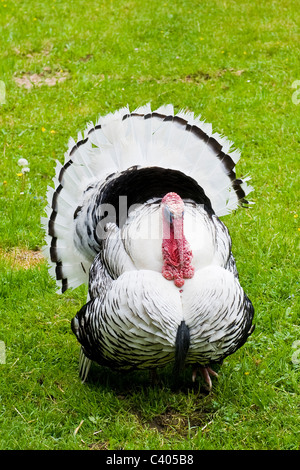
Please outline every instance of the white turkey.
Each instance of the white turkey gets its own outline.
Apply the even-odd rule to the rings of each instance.
[[[234,168],[241,154],[232,148],[232,143],[220,135],[212,132],[212,126],[188,112],[174,113],[173,106],[167,104],[153,112],[148,104],[131,113],[127,107],[99,119],[96,125],[89,124],[83,135],[79,134],[77,142],[70,140],[64,165],[57,163],[54,187],[48,189],[47,217],[43,221],[47,235],[46,252],[51,264],[50,270],[62,292],[88,282],[89,290],[87,302],[71,321],[72,330],[81,344],[80,365],[80,377],[85,382],[92,361],[118,370],[153,369],[175,362],[175,375],[185,365],[191,364],[193,381],[200,370],[211,389],[211,376],[216,375],[212,367],[242,346],[253,330],[253,306],[240,284],[227,228],[219,218],[228,214],[239,206],[249,204],[245,198],[252,189],[247,183],[248,178],[237,180]]]

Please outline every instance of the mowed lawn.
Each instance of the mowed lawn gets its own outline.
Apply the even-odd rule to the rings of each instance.
[[[299,309],[299,247],[300,225],[299,190],[300,99],[299,36],[300,11],[296,1],[286,0],[267,2],[243,0],[175,0],[132,0],[64,1],[0,0],[0,319],[0,449],[127,449],[201,450],[206,449],[266,449],[295,450],[300,448],[299,398],[300,346]],[[88,122],[129,103],[131,110],[150,101],[153,108],[172,102],[176,110],[188,109],[212,123],[214,130],[227,136],[243,153],[237,168],[238,176],[250,174],[255,191],[250,196],[255,203],[250,209],[242,209],[223,219],[230,231],[241,282],[254,305],[256,330],[244,347],[224,362],[210,394],[206,393],[201,380],[192,385],[190,368],[185,371],[180,390],[173,390],[172,367],[159,371],[160,383],[152,387],[147,372],[122,375],[94,364],[87,383],[82,385],[78,377],[79,346],[70,328],[70,320],[85,302],[86,286],[58,295],[40,251],[44,241],[40,221],[45,205],[46,190],[54,175],[55,160],[63,161],[69,137],[75,138]],[[30,171],[23,174],[18,162],[21,157],[27,159]]]

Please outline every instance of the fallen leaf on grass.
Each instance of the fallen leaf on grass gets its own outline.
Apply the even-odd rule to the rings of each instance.
[[[85,420],[81,420],[80,424],[78,425],[76,429],[75,428],[73,435],[74,433],[74,436],[77,434],[84,421]]]

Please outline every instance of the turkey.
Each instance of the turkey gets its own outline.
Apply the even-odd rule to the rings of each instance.
[[[193,382],[200,371],[211,390],[214,364],[220,364],[243,345],[253,330],[253,306],[240,284],[235,261],[231,251],[231,240],[228,230],[220,218],[241,206],[248,206],[247,196],[252,189],[247,182],[249,178],[237,179],[234,168],[241,155],[226,138],[212,131],[212,126],[190,112],[182,111],[175,114],[171,104],[152,111],[149,104],[132,112],[126,107],[100,118],[96,124],[89,123],[83,135],[79,134],[77,141],[70,140],[64,164],[57,163],[54,187],[48,187],[48,203],[43,223],[46,233],[46,245],[44,249],[50,265],[50,274],[55,277],[61,293],[84,283],[88,284],[88,297],[86,303],[71,321],[71,328],[81,346],[80,359],[80,378],[85,382],[92,362],[122,371],[148,369],[152,371],[174,362],[174,374],[178,375],[184,366],[191,366]]]

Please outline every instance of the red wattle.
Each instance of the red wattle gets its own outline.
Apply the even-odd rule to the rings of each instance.
[[[163,215],[163,239],[162,246],[163,262],[162,275],[168,280],[174,280],[175,285],[181,288],[184,284],[184,279],[192,278],[194,274],[194,268],[191,263],[192,259],[192,252],[183,232],[183,213],[181,216],[174,218],[172,226]]]

